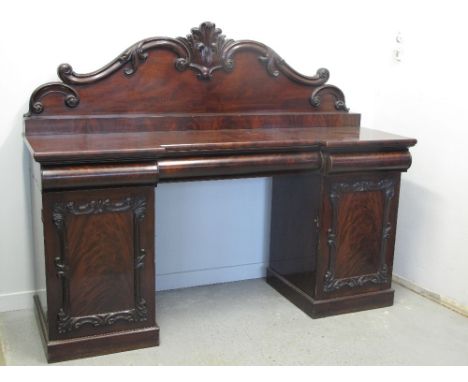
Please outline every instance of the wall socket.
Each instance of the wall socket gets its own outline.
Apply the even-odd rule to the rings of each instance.
[[[393,51],[393,59],[398,62],[400,62],[402,61],[403,51],[403,38],[401,32],[397,32],[396,34],[395,41],[395,48]]]

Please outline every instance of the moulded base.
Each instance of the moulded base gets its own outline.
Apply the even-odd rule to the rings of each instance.
[[[291,283],[285,278],[268,267],[266,279],[267,283],[307,314],[313,318],[317,318],[340,314],[385,307],[393,305],[394,297],[394,290],[390,289],[382,291],[372,292],[343,297],[321,300],[315,300],[303,291]]]
[[[142,348],[157,346],[159,345],[159,328],[157,325],[145,328],[103,334],[78,338],[50,341],[48,337],[48,333],[46,321],[38,296],[34,296],[35,308],[35,312],[47,358],[49,363],[74,359],[120,352]]]

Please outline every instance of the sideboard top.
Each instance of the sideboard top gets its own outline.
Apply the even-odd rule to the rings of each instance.
[[[360,114],[348,112],[343,93],[338,87],[328,84],[329,72],[325,69],[318,69],[315,75],[305,76],[292,69],[281,57],[268,46],[256,41],[226,39],[219,28],[210,22],[204,22],[185,38],[154,37],[136,43],[104,67],[89,74],[77,74],[68,63],[60,65],[57,71],[61,81],[42,85],[31,94],[29,113],[25,117],[25,134],[28,147],[36,161],[49,164],[118,161],[151,160],[166,157],[183,157],[189,155],[229,155],[315,151],[361,151],[404,150],[415,144],[415,140],[360,128]]]
[[[28,137],[27,141],[36,161],[47,164],[119,161],[154,160],[161,158],[175,158],[212,155],[236,155],[247,154],[327,151],[332,152],[350,152],[403,150],[415,144],[417,140],[375,130],[351,127],[338,127],[331,129],[325,127],[307,128],[288,128],[213,130],[198,131],[194,130],[175,131],[118,132],[110,133],[35,135]]]

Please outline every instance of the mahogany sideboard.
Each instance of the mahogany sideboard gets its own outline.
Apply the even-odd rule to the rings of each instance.
[[[312,318],[387,306],[393,303],[391,280],[401,172],[411,167],[411,157],[408,148],[416,144],[416,140],[360,127],[360,114],[348,112],[343,91],[328,83],[329,71],[321,68],[311,77],[294,71],[272,48],[255,41],[226,39],[212,22],[204,22],[184,38],[155,37],[136,43],[107,65],[89,74],[77,74],[68,63],[58,67],[59,82],[46,83],[33,91],[25,121],[25,141],[30,153],[37,288],[35,303],[38,321],[49,362],[159,345],[159,330],[155,318],[155,191],[160,182],[264,176],[273,177],[270,254],[266,281]]]

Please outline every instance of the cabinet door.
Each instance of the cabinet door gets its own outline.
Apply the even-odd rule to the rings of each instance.
[[[43,198],[43,217],[45,232],[45,242],[47,275],[48,327],[50,340],[85,336],[152,326],[155,322],[154,301],[154,187],[127,187],[125,188],[108,188],[80,191],[46,192]]]
[[[390,288],[391,281],[400,174],[391,172],[385,173],[358,173],[343,175],[335,175],[326,177],[325,184],[321,226],[320,243],[321,254],[317,284],[316,296],[320,298],[331,298],[358,294]]]

